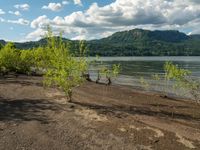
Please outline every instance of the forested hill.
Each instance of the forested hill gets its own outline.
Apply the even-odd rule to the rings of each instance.
[[[95,40],[87,41],[87,45],[89,50],[89,55],[92,56],[98,55],[103,56],[200,56],[200,35],[191,35],[189,36],[185,34],[178,31],[173,30],[159,31],[154,31],[138,29],[132,29],[134,30],[118,32],[106,38]],[[42,39],[35,42],[15,43],[16,47],[22,49],[31,49],[35,47],[41,46],[46,44],[46,39]],[[71,42],[73,49],[77,50],[78,41],[74,41],[62,38],[64,42]],[[5,42],[0,39],[0,43],[5,44]]]
[[[153,31],[138,29],[128,31],[118,32],[106,38],[104,38],[100,40],[94,40],[89,42],[89,46],[92,50],[93,54],[97,53],[99,54],[116,56],[166,56],[170,55],[174,56],[181,55],[200,55],[200,35],[196,35],[188,36],[185,34],[178,31],[168,30],[170,31]]]

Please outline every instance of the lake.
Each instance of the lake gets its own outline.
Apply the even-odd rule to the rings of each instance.
[[[159,81],[160,82],[156,81],[152,78],[152,75],[157,74],[163,75],[164,74],[163,65],[164,65],[166,61],[171,61],[175,64],[182,68],[187,69],[191,71],[194,78],[198,80],[200,79],[200,56],[192,56],[184,57],[180,56],[176,57],[175,56],[165,57],[153,57],[150,56],[146,57],[101,57],[100,59],[103,63],[103,65],[107,65],[110,66],[113,64],[120,64],[121,66],[121,71],[119,77],[113,81],[116,84],[127,85],[139,88],[142,88],[141,82],[141,77],[151,85],[151,90],[159,91],[163,89],[164,83]],[[91,72],[93,78],[97,77],[96,76],[96,71],[97,67],[92,67]],[[96,58],[90,58],[90,60],[94,60]],[[171,90],[170,93],[173,93],[173,90]]]

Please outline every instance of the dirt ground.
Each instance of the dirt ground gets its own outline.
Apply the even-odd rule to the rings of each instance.
[[[158,95],[136,91],[136,90],[123,86],[116,85],[112,86],[98,85],[94,83],[86,83],[74,90],[73,103],[68,103],[65,94],[56,89],[42,87],[42,77],[32,77],[22,76],[16,77],[11,76],[4,78],[0,78],[0,150],[91,150],[168,150],[200,149],[200,105],[189,101],[165,98],[163,98]]]

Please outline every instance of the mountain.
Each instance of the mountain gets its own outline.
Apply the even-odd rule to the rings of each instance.
[[[118,43],[120,41],[126,43],[131,43],[137,41],[149,41],[158,40],[168,42],[179,42],[183,40],[187,40],[188,38],[188,36],[183,33],[181,33],[178,31],[171,30],[167,31],[153,31],[138,29],[134,29],[134,30],[119,32],[116,33],[109,37],[105,38],[102,39],[103,42]]]
[[[18,42],[14,43],[17,48],[20,49],[29,49],[36,48],[40,46],[43,46],[47,44],[47,39],[46,38],[42,38],[44,39],[40,39],[39,41],[33,41],[21,43],[16,43]],[[72,41],[70,40],[63,38],[62,37],[63,42],[67,42]],[[55,37],[56,40],[61,39],[59,37]]]
[[[6,43],[6,41],[2,40],[0,40],[0,43],[3,45],[7,44]]]
[[[187,35],[181,32],[173,30],[169,30],[161,31],[157,30],[153,31],[140,29],[135,29],[127,31],[117,32],[110,36],[102,39],[96,40],[87,41],[87,46],[89,50],[88,54],[91,56],[99,55],[100,56],[200,56],[200,35]],[[35,42],[15,43],[16,47],[20,49],[30,49],[41,46],[46,45],[47,40],[45,38]],[[72,46],[73,50],[78,51],[78,42],[80,41],[75,41],[63,38],[62,40],[65,42],[70,42]],[[0,40],[1,44],[5,45],[5,41]]]
[[[134,29],[129,31],[124,31],[115,33],[109,37],[98,40],[89,41],[88,43],[89,47],[92,51],[91,52],[92,55],[96,54],[106,56],[177,56],[200,55],[200,35],[193,35],[189,36],[185,34],[178,31],[173,30],[159,31],[154,31],[138,29]]]

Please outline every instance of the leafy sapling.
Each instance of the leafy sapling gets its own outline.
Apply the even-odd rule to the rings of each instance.
[[[104,66],[101,70],[101,74],[105,76],[107,80],[107,85],[111,85],[112,83],[112,78],[115,78],[119,75],[120,71],[120,67],[121,69],[120,64],[116,64],[112,65],[112,68],[111,68]]]
[[[47,37],[48,41],[48,45],[45,47],[40,51],[42,55],[41,59],[41,63],[39,63],[43,68],[45,71],[44,77],[44,81],[45,85],[50,86],[55,86],[64,91],[66,94],[70,102],[72,101],[72,97],[73,89],[74,88],[78,86],[82,83],[83,83],[85,79],[82,75],[87,69],[88,68],[88,64],[86,58],[81,55],[80,56],[82,57],[77,58],[72,55],[69,48],[63,41],[62,43],[62,38],[59,38],[60,41],[55,42],[55,40],[52,33],[50,32]]]

